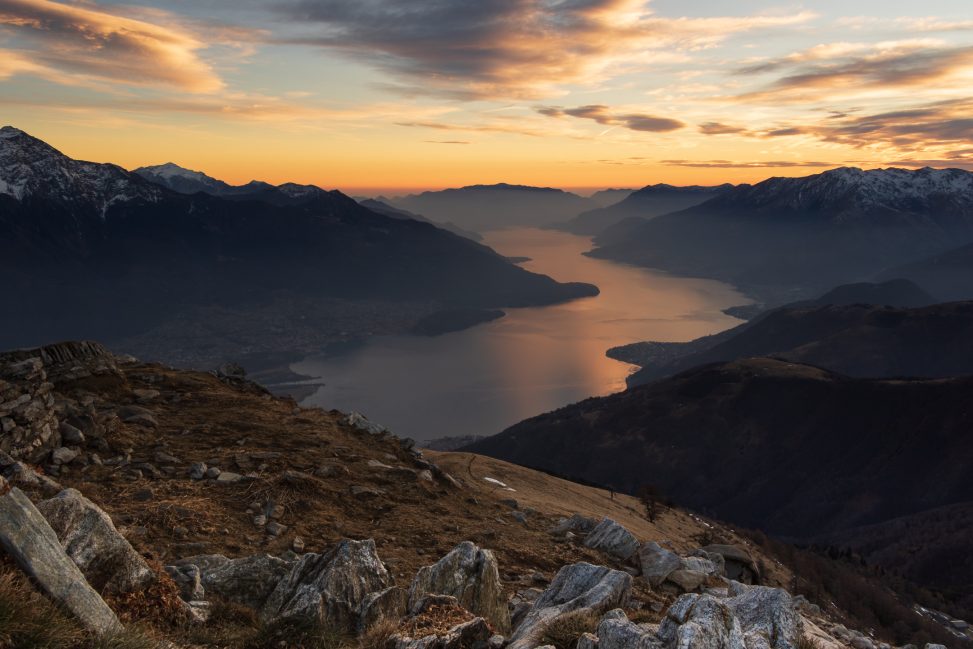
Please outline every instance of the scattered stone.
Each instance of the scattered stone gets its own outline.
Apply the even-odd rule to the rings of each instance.
[[[205,477],[209,479],[217,479],[222,473],[221,469],[217,467],[208,467],[205,472]]]
[[[376,488],[360,485],[351,485],[350,490],[351,494],[357,498],[370,498],[380,496],[385,493],[383,490]]]
[[[165,567],[166,571],[180,589],[180,597],[185,601],[189,602],[201,600],[205,599],[205,590],[202,584],[201,577],[201,572],[198,566],[191,564],[178,566],[174,565]]]
[[[267,519],[265,515],[261,514],[257,514],[259,515],[254,516],[253,521],[254,526],[261,528],[265,527],[267,523]]]
[[[59,426],[61,437],[63,443],[76,446],[83,445],[85,442],[85,437],[83,432],[74,426],[66,422],[62,422]]]
[[[95,590],[90,586],[78,567],[64,551],[55,532],[30,500],[16,487],[11,488],[0,478],[0,546],[32,580],[42,592],[74,617],[93,634],[102,635],[119,628],[119,621],[114,613]]]
[[[226,471],[222,471],[216,478],[216,484],[232,484],[239,483],[246,480],[245,476],[237,473]]]
[[[596,527],[597,523],[595,519],[575,513],[569,518],[561,519],[557,525],[551,531],[552,534],[559,535],[570,533],[585,535],[589,533]]]
[[[372,434],[378,435],[388,432],[385,427],[374,423],[370,421],[360,413],[356,412],[352,412],[344,418],[343,423],[354,427],[365,432]]]
[[[611,519],[605,517],[588,535],[585,540],[584,546],[604,552],[623,561],[631,559],[639,551],[639,543],[636,537],[622,526]]]
[[[301,537],[294,537],[292,544],[292,551],[299,554],[303,553],[305,548],[305,543]]]
[[[276,537],[282,534],[288,530],[288,526],[278,523],[275,521],[267,524],[265,529],[268,534],[272,536]]]
[[[56,465],[64,465],[69,464],[79,457],[79,452],[75,450],[65,447],[55,448],[51,453],[51,461]]]
[[[203,479],[206,475],[208,468],[206,464],[202,462],[197,462],[192,464],[189,470],[189,475],[190,479],[198,481]]]
[[[492,551],[481,549],[469,541],[460,544],[433,565],[421,568],[415,576],[409,591],[409,608],[415,613],[419,600],[424,596],[430,594],[447,595],[455,597],[460,605],[473,613],[489,620],[497,631],[504,634],[510,631],[510,615],[500,579],[497,563]]]
[[[177,464],[181,461],[176,457],[167,452],[162,450],[159,450],[155,452],[153,457],[155,462],[158,464]]]

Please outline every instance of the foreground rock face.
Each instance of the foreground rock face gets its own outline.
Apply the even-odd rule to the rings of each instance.
[[[214,597],[259,610],[284,576],[290,572],[295,563],[265,554],[233,559],[220,555],[202,555],[181,560],[172,567],[174,572],[184,572],[180,570],[190,566],[198,569],[200,576],[200,586],[207,597]]]
[[[102,593],[121,594],[143,589],[157,580],[155,575],[141,556],[117,530],[109,516],[75,489],[66,489],[55,497],[39,503],[37,507],[53,529],[66,553],[81,570],[91,585]]]
[[[627,561],[636,555],[639,549],[639,541],[631,532],[613,520],[604,518],[588,535],[585,540],[585,545],[590,548],[602,551],[623,561]]]
[[[479,548],[471,542],[463,542],[435,564],[420,569],[412,583],[409,595],[409,607],[413,610],[422,597],[428,593],[454,596],[460,605],[475,614],[488,619],[498,633],[507,634],[510,629],[510,613],[500,580],[497,562],[492,552]]]
[[[643,576],[651,586],[658,587],[668,578],[670,574],[682,567],[682,560],[677,554],[661,547],[658,543],[648,542],[639,549],[639,558]]]
[[[535,646],[547,627],[551,622],[568,613],[583,610],[599,613],[623,606],[631,591],[632,576],[624,572],[582,562],[564,567],[557,574],[550,586],[536,601],[512,634],[509,649],[530,649]]]
[[[57,536],[42,515],[19,489],[10,487],[0,479],[0,546],[34,582],[42,592],[80,621],[90,632],[101,635],[112,631],[120,626],[117,617],[88,583],[79,569],[63,550]]]
[[[284,619],[324,619],[342,630],[355,631],[360,625],[361,605],[369,594],[391,587],[391,577],[376,553],[374,540],[357,541],[345,540],[327,554],[308,554],[303,556],[275,587],[262,608],[261,615],[265,620]]]

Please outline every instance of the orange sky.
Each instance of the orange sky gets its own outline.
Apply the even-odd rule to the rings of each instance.
[[[355,193],[391,192],[482,183],[505,182],[573,188],[637,187],[652,183],[697,184],[756,181],[772,175],[805,175],[836,166],[972,166],[973,23],[959,2],[927,0],[916,14],[915,3],[895,0],[792,2],[741,0],[732,6],[713,0],[583,0],[561,5],[535,0],[490,3],[372,0],[204,2],[74,3],[45,0],[0,0],[0,99],[4,121],[49,142],[71,156],[134,167],[171,161],[237,184],[254,179],[311,183]]]

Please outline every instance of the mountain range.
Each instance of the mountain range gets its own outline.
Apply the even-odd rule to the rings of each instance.
[[[314,301],[332,299],[320,318],[335,319],[344,305],[371,300],[385,301],[380,317],[399,311],[419,312],[403,318],[402,331],[414,326],[418,318],[444,308],[484,308],[548,304],[598,293],[592,285],[564,284],[520,268],[488,248],[427,223],[377,214],[337,191],[288,184],[276,186],[254,183],[236,189],[199,175],[188,177],[170,166],[132,173],[117,166],[72,160],[45,143],[12,127],[0,129],[0,269],[5,274],[8,299],[18,306],[18,319],[5,321],[0,331],[0,344],[16,346],[83,334],[111,340],[136,334],[162,322],[199,319],[198,309],[226,308],[229,320],[223,332],[211,334],[222,341],[233,337],[239,350],[255,346],[254,333],[245,328],[261,320],[258,314],[292,311],[314,313]],[[352,328],[367,332],[373,324],[361,322]],[[191,182],[206,189],[187,195]],[[220,327],[207,316],[203,329]],[[274,338],[287,341],[287,333],[276,331]],[[148,181],[143,173],[166,184]]]
[[[479,232],[512,227],[539,227],[566,220],[599,205],[594,201],[563,190],[501,183],[493,185],[477,185],[420,193],[392,199],[392,204],[396,207],[421,214],[436,221],[453,223],[459,227]]]
[[[564,223],[556,224],[557,229],[584,235],[596,235],[630,218],[636,224],[646,219],[698,205],[733,187],[729,184],[712,187],[690,186],[674,186],[666,184],[654,184],[630,193],[615,203],[584,212]]]
[[[865,171],[853,168],[841,168],[802,178],[772,178],[754,185],[743,185],[727,190],[701,204],[601,234],[591,255],[666,270],[677,274],[726,280],[767,301],[780,303],[819,293],[837,284],[866,280],[887,270],[973,241],[973,173],[955,169],[881,169]],[[937,285],[923,281],[924,288],[938,295]]]

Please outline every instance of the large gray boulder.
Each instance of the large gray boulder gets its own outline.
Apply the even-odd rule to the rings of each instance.
[[[756,563],[748,551],[739,545],[713,544],[701,548],[703,552],[721,555],[724,560],[724,575],[729,579],[746,584],[758,584],[760,580],[760,572]]]
[[[623,606],[631,591],[632,576],[625,572],[583,562],[563,567],[557,574],[551,584],[536,601],[513,632],[507,649],[531,649],[537,645],[545,630],[554,620],[566,614],[581,610],[590,611],[597,614]]]
[[[622,610],[616,609],[606,614],[599,624],[597,631],[597,649],[662,649],[663,645],[656,635],[657,628],[652,625],[639,625],[630,621]]]
[[[74,617],[87,629],[94,634],[103,635],[119,628],[119,621],[114,613],[95,590],[90,586],[78,567],[64,551],[56,534],[40,512],[19,489],[10,487],[0,478],[0,546],[33,581],[42,592]]]
[[[356,541],[345,539],[325,555],[311,553],[304,555],[278,584],[266,601],[261,611],[261,617],[265,620],[285,619],[289,620],[312,619],[326,620],[335,627],[353,632],[360,626],[361,607],[368,594],[384,590],[392,585],[392,578],[377,554],[373,540]]]
[[[628,561],[639,551],[639,543],[636,537],[621,525],[609,518],[604,518],[587,536],[584,543],[587,547],[601,551],[623,561]]]
[[[643,576],[653,588],[661,585],[672,572],[682,567],[682,560],[676,553],[661,547],[657,542],[647,542],[639,548],[639,559]]]
[[[409,597],[408,592],[400,587],[393,586],[381,591],[369,593],[362,602],[359,611],[358,630],[360,634],[381,620],[397,620],[405,616],[407,612]]]
[[[66,553],[81,570],[91,585],[100,592],[108,594],[123,594],[142,590],[156,581],[157,577],[143,558],[117,530],[107,514],[75,489],[66,489],[53,498],[40,502],[37,507],[53,529]]]
[[[220,555],[201,555],[177,561],[172,568],[185,570],[189,566],[197,568],[200,574],[200,584],[209,599],[213,597],[259,610],[283,578],[294,567],[294,562],[265,554],[233,559]]]
[[[459,604],[476,615],[486,618],[498,633],[506,635],[510,630],[510,616],[506,598],[501,584],[497,562],[492,551],[481,549],[469,541],[460,544],[433,565],[420,568],[411,585],[409,595],[409,606],[412,610],[425,594],[449,595],[455,597]]]
[[[747,649],[795,649],[802,634],[802,624],[800,615],[793,599],[786,591],[776,588],[755,586],[745,589],[743,593],[727,600],[727,607],[739,621],[745,635]]]
[[[744,635],[739,621],[732,613],[724,602],[709,595],[686,594],[679,598],[670,608],[658,631],[658,638],[667,646],[676,649],[748,649],[744,641]]]

